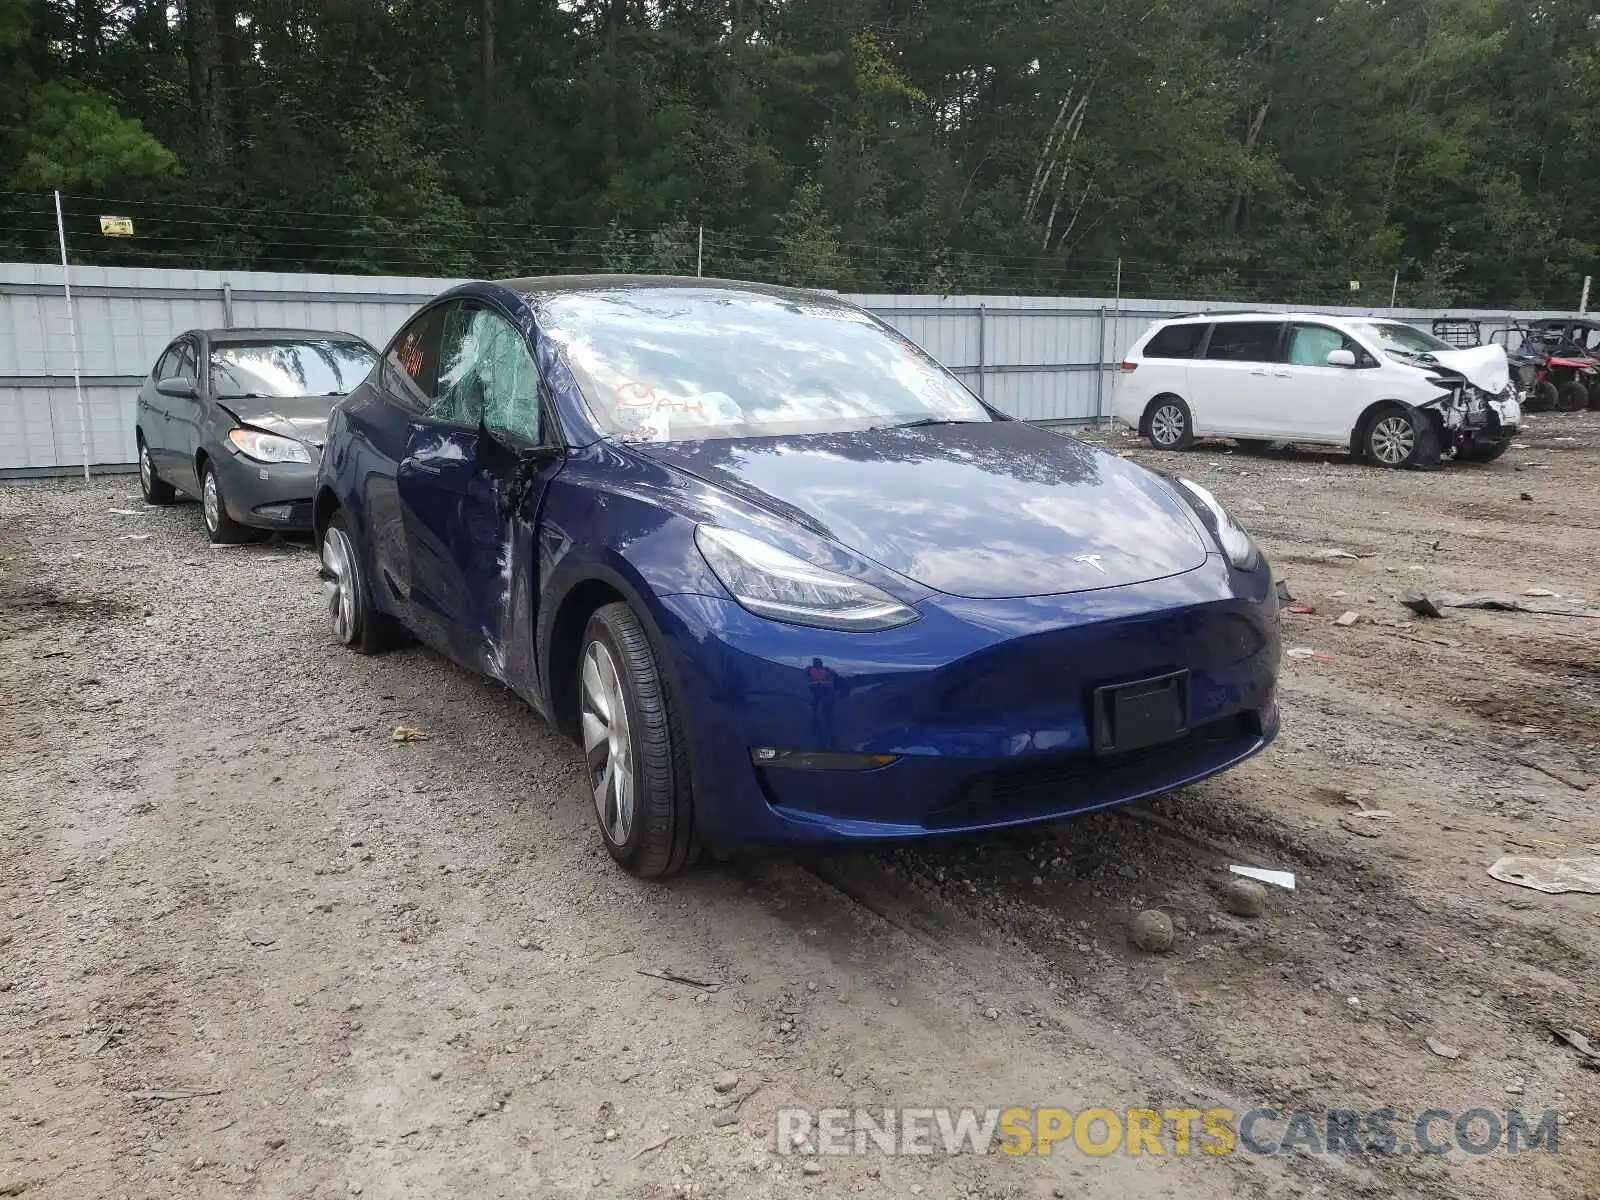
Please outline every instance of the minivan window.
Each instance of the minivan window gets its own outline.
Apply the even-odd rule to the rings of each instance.
[[[1263,321],[1237,322],[1220,322],[1215,325],[1206,353],[1206,359],[1249,362],[1271,362],[1277,360],[1279,336],[1283,324]]]
[[[1165,326],[1154,334],[1142,351],[1143,358],[1193,358],[1204,339],[1204,335],[1209,326],[1204,322],[1190,322]]]
[[[1288,365],[1327,366],[1327,356],[1333,351],[1342,349],[1351,351],[1359,363],[1367,356],[1361,348],[1343,332],[1324,325],[1308,324],[1291,324],[1286,359]]]

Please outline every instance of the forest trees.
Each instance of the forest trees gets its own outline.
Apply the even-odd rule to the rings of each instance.
[[[1595,0],[751,0],[178,0],[0,0],[0,255],[40,257],[48,247],[47,190],[63,189],[77,231],[103,210],[136,217],[134,239],[73,238],[78,256],[108,262],[460,275],[595,269],[693,270],[860,290],[1110,293],[1120,275],[1124,293],[1329,302],[1359,279],[1386,295],[1395,270],[1411,302],[1570,307],[1600,254],[1600,17]]]

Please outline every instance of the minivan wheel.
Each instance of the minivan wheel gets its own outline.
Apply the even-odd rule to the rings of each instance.
[[[680,872],[692,858],[692,802],[686,742],[672,699],[645,629],[626,602],[605,605],[590,617],[580,649],[577,686],[586,791],[594,809],[606,849],[620,866],[639,877],[660,878]]]
[[[158,477],[147,445],[141,436],[138,442],[138,467],[141,492],[146,503],[155,506],[164,506],[172,504],[176,498],[176,489]]]
[[[1156,448],[1168,450],[1185,450],[1192,446],[1194,439],[1190,409],[1184,401],[1174,396],[1162,396],[1152,401],[1147,411],[1145,426],[1147,436]]]
[[[335,513],[324,532],[320,548],[321,563],[320,574],[324,583],[324,602],[330,628],[336,640],[358,653],[373,654],[389,647],[398,639],[399,630],[395,620],[376,608],[350,529],[342,513]]]
[[[1422,434],[1412,413],[1398,407],[1381,409],[1369,422],[1363,442],[1363,447],[1369,461],[1380,467],[1397,468],[1411,465],[1417,458]]]

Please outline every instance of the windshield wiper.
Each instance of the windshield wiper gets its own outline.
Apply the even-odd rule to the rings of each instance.
[[[911,428],[931,426],[976,423],[983,423],[972,419],[936,416],[929,416],[896,423],[886,426],[879,426],[875,428]]]

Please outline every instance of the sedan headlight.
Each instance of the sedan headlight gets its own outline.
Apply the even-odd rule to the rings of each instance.
[[[759,615],[783,622],[849,631],[877,631],[899,626],[918,619],[915,611],[874,586],[805,561],[756,538],[711,524],[696,526],[695,542],[716,576],[742,606]]]
[[[1229,561],[1236,568],[1247,571],[1254,568],[1260,563],[1260,553],[1252,538],[1233,518],[1210,491],[1189,479],[1181,477],[1176,481],[1189,492],[1211,518],[1211,524],[1220,546]]]
[[[291,438],[252,429],[236,428],[229,432],[229,440],[241,453],[257,461],[268,463],[312,463],[311,454],[304,444]]]

